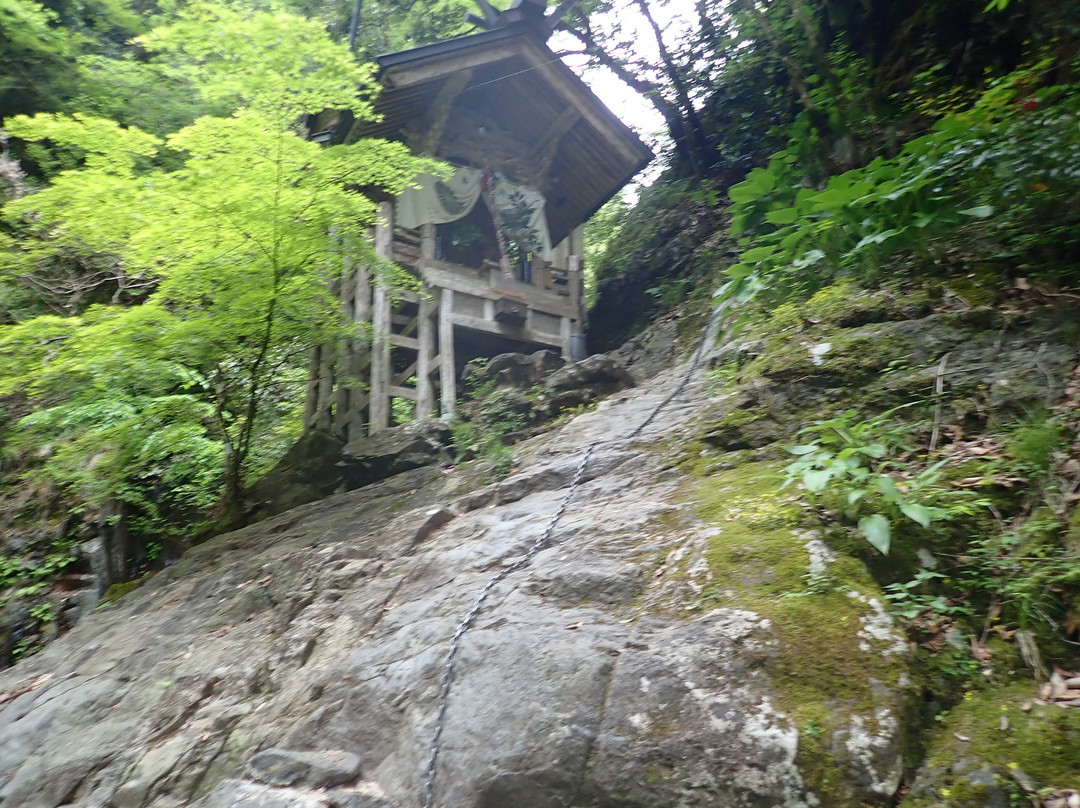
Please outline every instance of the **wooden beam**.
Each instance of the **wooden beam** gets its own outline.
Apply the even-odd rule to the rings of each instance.
[[[447,289],[485,299],[493,300],[504,296],[503,291],[494,288],[489,278],[476,278],[475,271],[447,262],[424,258],[419,265],[424,281],[431,286],[440,289]],[[531,307],[554,316],[577,316],[577,312],[572,309],[567,298],[554,292],[515,281],[507,282],[498,274],[499,281],[507,290],[524,296]]]
[[[535,145],[529,160],[533,167],[534,176],[538,180],[546,176],[557,151],[560,140],[582,119],[581,112],[574,107],[568,105],[550,125]]]
[[[384,75],[383,84],[388,87],[399,88],[413,86],[436,80],[452,72],[471,69],[517,57],[519,49],[519,42],[513,41],[503,44],[499,47],[483,50],[472,49],[459,51],[439,57],[395,66]]]
[[[415,316],[410,318],[405,316],[395,317],[392,321],[394,325],[402,325],[401,330],[395,333],[402,337],[411,337],[415,335],[420,317],[419,313]]]
[[[456,402],[456,379],[455,356],[453,337],[453,299],[454,293],[452,289],[443,289],[440,302],[439,321],[439,335],[441,398],[440,408],[442,417],[448,417],[454,413]]]
[[[419,151],[429,155],[435,155],[455,102],[471,80],[473,75],[473,69],[465,69],[452,74],[443,84],[425,116],[424,130],[419,143]]]
[[[391,385],[388,389],[390,398],[402,398],[414,401],[417,399],[417,393],[415,389]]]
[[[417,400],[416,417],[420,419],[428,417],[434,413],[434,391],[431,379],[435,343],[434,305],[430,297],[422,297],[420,305],[420,320],[418,330],[419,350],[417,360]]]
[[[419,341],[415,338],[392,333],[387,335],[387,341],[390,345],[415,351],[419,350]]]
[[[404,370],[400,373],[394,374],[392,378],[392,384],[395,385],[400,386],[407,382],[409,378],[417,375],[418,362],[414,361]]]
[[[459,314],[453,314],[453,325],[485,333],[501,335],[515,340],[534,343],[551,347],[561,351],[564,344],[562,335],[555,335],[525,328],[505,325],[495,321],[488,321],[481,318]]]

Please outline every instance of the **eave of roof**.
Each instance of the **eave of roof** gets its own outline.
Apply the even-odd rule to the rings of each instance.
[[[549,222],[554,236],[560,237],[586,220],[650,161],[653,155],[632,130],[604,105],[578,76],[545,45],[543,36],[532,24],[517,24],[378,57],[383,90],[375,110],[387,116],[383,123],[359,122],[351,136],[395,137],[394,132],[414,118],[418,109],[431,102],[440,84],[464,66],[485,68],[515,59],[525,67],[502,78],[534,93],[540,85],[560,104],[570,105],[582,111],[582,123],[566,136],[550,173],[554,184],[558,186],[557,198],[549,198]],[[518,123],[526,134],[544,130],[546,119],[529,118],[529,109]],[[492,83],[488,81],[467,86],[461,95]]]

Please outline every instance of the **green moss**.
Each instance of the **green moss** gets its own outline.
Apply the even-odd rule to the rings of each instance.
[[[100,600],[99,605],[103,606],[116,601],[138,588],[144,582],[144,578],[141,578],[111,585],[106,591]]]
[[[966,276],[954,276],[949,279],[947,285],[948,292],[958,297],[969,307],[993,306],[1002,295],[1009,290],[1009,285],[1005,280],[999,268],[989,265],[981,265]]]
[[[1068,520],[1065,538],[1066,547],[1075,552],[1080,552],[1080,507],[1075,507],[1072,512]]]
[[[833,326],[848,327],[918,315],[930,309],[930,293],[924,289],[866,291],[849,282],[840,282],[822,289],[805,302],[799,303],[790,302],[781,304],[772,310],[762,329],[764,333],[773,334],[816,326],[823,327]]]
[[[809,378],[825,377],[837,384],[855,385],[884,369],[895,360],[907,359],[911,355],[912,347],[908,340],[893,332],[866,334],[857,329],[821,330],[804,340],[788,340],[782,345],[773,344],[745,367],[740,380],[745,383],[759,378],[774,382],[787,383]],[[811,343],[821,345],[829,343],[829,350],[814,357],[810,351]]]
[[[879,685],[897,687],[905,665],[895,657],[882,656],[880,647],[866,651],[858,634],[861,618],[869,611],[865,600],[850,595],[851,591],[875,593],[877,589],[860,563],[851,557],[839,556],[830,564],[823,585],[814,593],[806,591],[809,558],[805,535],[796,530],[803,516],[793,494],[779,491],[782,475],[771,463],[747,463],[700,481],[694,493],[698,514],[715,525],[718,531],[710,538],[707,560],[718,584],[708,591],[702,608],[732,605],[749,609],[772,621],[771,631],[778,641],[766,668],[777,694],[777,706],[801,729],[797,761],[809,788],[820,796],[824,804],[838,807],[855,805],[836,773],[847,764],[833,755],[830,740],[842,717],[858,712],[870,717],[881,702]]]
[[[973,808],[985,805],[988,792],[993,786],[1008,793],[1021,777],[1036,789],[1077,787],[1080,770],[1080,710],[1061,708],[1055,705],[1034,703],[1035,685],[1029,681],[977,692],[969,691],[951,712],[945,725],[936,736],[926,763],[928,782],[904,805],[913,808],[940,806],[944,808]],[[994,778],[988,785],[983,778],[971,778],[970,772],[992,772]]]

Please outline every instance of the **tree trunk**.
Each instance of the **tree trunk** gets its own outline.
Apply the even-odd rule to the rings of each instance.
[[[695,138],[690,131],[682,109],[664,97],[658,84],[648,81],[633,73],[629,68],[606,51],[590,31],[567,27],[563,28],[578,40],[587,55],[595,59],[597,63],[609,69],[629,87],[649,101],[664,119],[666,127],[673,141],[677,156],[689,167],[697,179],[701,178],[700,166],[704,155],[695,152]],[[697,122],[699,132],[702,126]],[[699,142],[705,142],[703,136]]]

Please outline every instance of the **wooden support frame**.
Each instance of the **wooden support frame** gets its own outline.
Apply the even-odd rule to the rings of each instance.
[[[441,414],[444,418],[453,415],[456,402],[456,376],[454,338],[453,290],[445,288],[441,292],[439,312],[439,347],[441,394]]]
[[[372,319],[373,331],[369,410],[370,414],[369,429],[372,434],[388,427],[390,418],[390,357],[391,309],[389,296],[385,287],[376,281],[373,292]],[[392,250],[394,213],[392,202],[383,202],[379,204],[378,218],[375,230],[375,251],[377,255],[389,258]]]
[[[424,122],[424,130],[419,139],[419,151],[426,154],[434,155],[440,142],[454,104],[471,80],[474,72],[472,69],[465,69],[454,73],[445,80],[429,110]]]
[[[435,357],[435,342],[437,309],[430,296],[421,298],[417,340],[419,344],[417,363],[417,394],[416,417],[421,419],[431,416],[435,410],[434,389],[431,378]]]

